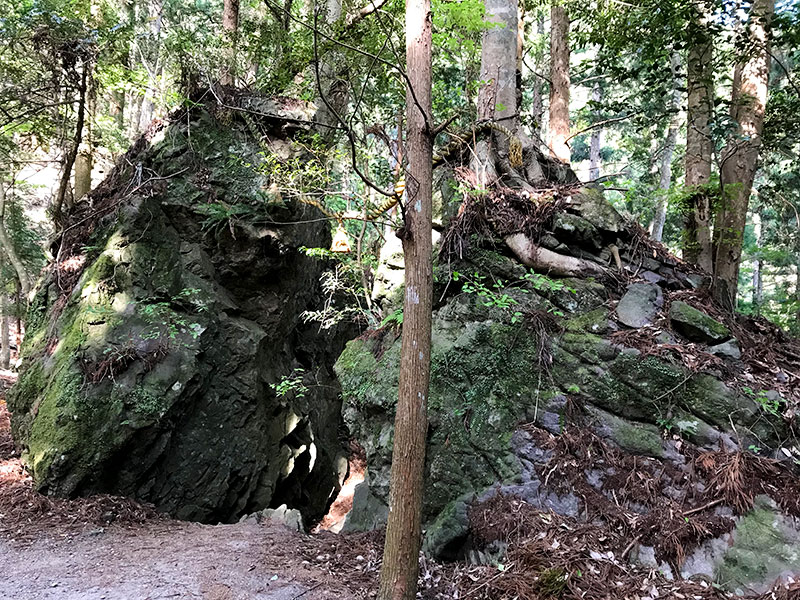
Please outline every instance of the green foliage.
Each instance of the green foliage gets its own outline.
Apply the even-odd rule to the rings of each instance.
[[[184,288],[176,297],[161,301],[146,301],[139,304],[137,308],[138,312],[148,325],[140,334],[141,340],[158,340],[168,347],[174,345],[188,345],[187,336],[195,341],[201,334],[204,326],[190,318],[187,313],[177,308],[184,308],[195,313],[202,313],[207,311],[208,307],[202,296],[201,290],[192,288]]]
[[[380,326],[383,327],[390,326],[394,326],[398,327],[402,325],[403,321],[403,309],[397,309],[382,319]]]
[[[520,322],[523,316],[522,312],[514,309],[520,302],[506,291],[513,288],[524,294],[532,291],[522,286],[527,283],[534,291],[559,291],[564,290],[576,294],[576,290],[565,285],[563,281],[552,279],[546,276],[530,271],[513,284],[508,285],[500,279],[489,282],[488,277],[478,272],[468,275],[453,270],[451,276],[453,281],[463,282],[461,288],[464,293],[473,294],[479,297],[482,306],[497,309],[510,315],[510,320],[513,325]],[[550,309],[557,316],[563,316],[562,312],[556,309]]]
[[[295,368],[290,375],[286,375],[281,378],[278,383],[269,385],[276,393],[279,398],[290,398],[299,399],[304,397],[309,390],[303,383],[304,370],[299,368]]]
[[[781,417],[781,399],[777,396],[768,394],[765,390],[755,391],[751,388],[746,386],[740,389],[747,395],[767,413],[777,417]]]

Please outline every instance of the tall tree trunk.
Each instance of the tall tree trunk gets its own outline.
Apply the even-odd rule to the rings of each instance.
[[[602,129],[599,127],[592,129],[590,140],[590,160],[589,179],[595,182],[600,176],[600,168],[601,154],[600,156]],[[593,102],[598,103],[602,100],[602,88],[598,80],[593,86],[591,98]],[[600,120],[596,106],[593,110],[595,120]]]
[[[20,285],[21,291],[27,302],[31,287],[31,282],[24,265],[21,260],[9,236],[5,227],[5,213],[7,189],[0,179],[0,252],[7,257],[15,272]]]
[[[690,44],[687,62],[687,132],[685,162],[685,186],[690,193],[693,187],[709,184],[711,175],[712,146],[710,123],[713,107],[714,72],[713,67],[713,38],[705,15],[698,14],[689,26]],[[683,258],[711,273],[713,269],[711,236],[712,206],[708,193],[694,193],[687,207],[684,224],[684,239]]]
[[[482,41],[481,68],[480,80],[486,83],[479,90],[477,102],[477,115],[479,121],[487,120],[498,121],[514,132],[517,127],[517,82],[518,28],[519,23],[516,0],[485,0],[485,21],[500,24],[484,30]],[[496,134],[489,140],[480,140],[476,145],[476,159],[473,163],[473,169],[482,185],[488,185],[498,177],[494,159],[498,155],[507,156],[509,143],[507,136]]]
[[[163,23],[164,0],[153,0],[150,14],[151,26],[148,55],[143,61],[148,72],[148,87],[142,102],[138,123],[138,132],[145,131],[155,115],[155,101],[159,94],[161,84],[160,81],[163,68],[161,57],[161,35]]]
[[[542,51],[538,51],[534,58],[534,65],[537,71],[534,75],[532,94],[532,106],[531,110],[534,122],[534,132],[541,135],[543,127],[544,111],[544,103],[543,99],[544,91],[544,81],[540,74],[543,69],[544,57]],[[543,37],[545,30],[545,26],[544,17],[539,17],[537,24],[537,34]]]
[[[753,273],[752,286],[753,284],[752,299],[753,312],[756,316],[761,314],[761,307],[763,303],[763,274],[762,276],[763,263],[760,250],[762,231],[762,223],[760,211],[753,214],[753,219],[755,243],[757,250],[753,260]]]
[[[88,66],[86,104],[86,114],[84,122],[84,129],[83,140],[79,147],[74,169],[74,192],[73,197],[76,202],[90,192],[92,187],[92,177],[94,144],[93,125],[96,109],[96,88],[94,74],[94,61],[91,61]]]
[[[87,60],[83,66],[78,92],[78,106],[74,137],[70,146],[66,149],[59,186],[53,205],[53,217],[57,231],[63,226],[63,211],[64,207],[70,208],[68,198],[70,183],[74,165],[82,140],[86,108],[87,86],[87,80],[90,67]]]
[[[517,37],[516,68],[515,95],[515,113],[522,106],[523,98],[524,59],[525,51],[525,8],[524,3],[520,2],[517,6],[517,27],[516,31]],[[516,121],[519,121],[518,115]]]
[[[8,370],[10,363],[10,336],[8,310],[8,302],[6,290],[0,286],[0,368]],[[4,265],[5,259],[0,253],[0,271]]]
[[[238,38],[240,0],[224,0],[222,23],[226,38],[226,54],[220,76],[220,83],[227,86],[234,85],[235,81],[236,53]]]
[[[319,63],[317,89],[318,94],[324,95],[325,100],[318,98],[316,102],[318,109],[314,119],[320,126],[318,132],[326,141],[332,141],[337,131],[331,127],[340,125],[337,114],[342,118],[348,106],[350,95],[349,71],[346,61],[338,51],[332,49],[325,55],[320,57]],[[341,19],[343,10],[341,0],[327,0],[325,4],[324,19],[327,26],[331,27]]]
[[[798,331],[800,331],[800,260],[798,260],[795,265],[795,297],[795,301],[797,304],[797,309],[795,319],[796,326]]]
[[[767,97],[767,91],[770,63],[770,23],[774,10],[774,0],[755,0],[751,9],[746,33],[748,52],[736,65],[732,95],[731,116],[738,124],[736,135],[731,137],[722,153],[721,180],[723,187],[722,205],[715,224],[714,246],[714,270],[713,293],[716,300],[727,310],[733,311],[736,306],[738,279],[744,231],[750,195],[758,163]]]
[[[669,108],[672,114],[667,134],[665,140],[660,169],[659,194],[653,224],[652,239],[656,241],[662,241],[664,227],[666,218],[667,200],[667,194],[672,182],[672,161],[677,141],[680,122],[681,91],[680,66],[680,58],[677,52],[673,52],[670,59],[671,70],[673,77],[673,86],[670,104]]]
[[[405,263],[405,297],[399,380],[399,398],[396,412],[390,490],[390,504],[378,600],[413,600],[416,596],[419,553],[421,542],[421,517],[427,422],[427,400],[429,391],[432,303],[432,123],[432,36],[430,0],[406,0],[406,56],[409,87],[406,100],[408,129],[406,150],[408,159],[407,193],[402,234]]]
[[[569,111],[570,87],[570,75],[569,70],[570,52],[568,43],[569,21],[565,7],[561,4],[561,0],[553,0],[551,7],[550,58],[550,80],[549,127],[548,144],[555,157],[566,163],[570,163],[570,149],[567,143],[570,128]]]

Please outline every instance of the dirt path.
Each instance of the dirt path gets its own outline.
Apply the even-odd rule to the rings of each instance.
[[[170,520],[130,500],[106,495],[70,500],[47,498],[35,492],[31,481],[16,453],[10,433],[9,416],[1,392],[14,380],[8,372],[0,372],[0,600],[153,600],[189,598],[208,600],[342,600],[374,596],[377,577],[377,541],[369,536],[339,536],[326,532],[316,535],[301,534],[278,524],[250,523],[211,526]]]
[[[0,562],[3,566],[3,577],[0,581],[0,598],[18,600],[153,600],[177,598],[198,598],[207,600],[324,600],[355,597],[357,593],[333,579],[324,568],[302,560],[295,550],[299,535],[283,527],[248,524],[211,526],[168,522],[142,525],[136,528],[90,529],[81,533],[50,536],[21,545],[7,540],[0,541]]]

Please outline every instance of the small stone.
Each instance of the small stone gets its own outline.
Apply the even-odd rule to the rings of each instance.
[[[710,347],[709,352],[714,355],[733,360],[739,360],[741,357],[741,353],[736,340],[729,340],[729,341]]]
[[[652,283],[634,283],[629,286],[626,292],[617,305],[616,312],[619,319],[622,323],[630,327],[637,328],[651,325],[663,304],[663,294],[660,287]]]
[[[666,279],[662,276],[652,271],[648,271],[641,272],[641,277],[650,283],[657,284],[662,284],[666,283]]]

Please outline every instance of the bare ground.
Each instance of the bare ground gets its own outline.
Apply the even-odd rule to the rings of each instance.
[[[0,600],[152,600],[186,598],[214,600],[326,600],[367,597],[374,593],[377,557],[375,549],[360,551],[358,538],[373,547],[368,538],[357,536],[344,545],[331,533],[310,536],[292,531],[280,525],[245,523],[215,526],[170,520],[150,508],[122,498],[102,496],[69,500],[47,498],[37,493],[14,448],[4,399],[0,398]],[[0,372],[0,386],[7,387],[14,380],[8,372]]]
[[[210,526],[190,523],[143,523],[137,527],[88,528],[78,533],[63,534],[55,527],[31,543],[19,544],[7,539],[0,541],[0,562],[5,576],[0,581],[0,598],[19,600],[59,599],[64,600],[152,600],[178,598],[200,598],[206,600],[324,600],[355,597],[360,594],[333,578],[321,564],[316,565],[305,561],[292,550],[299,535],[283,527],[248,524]]]

